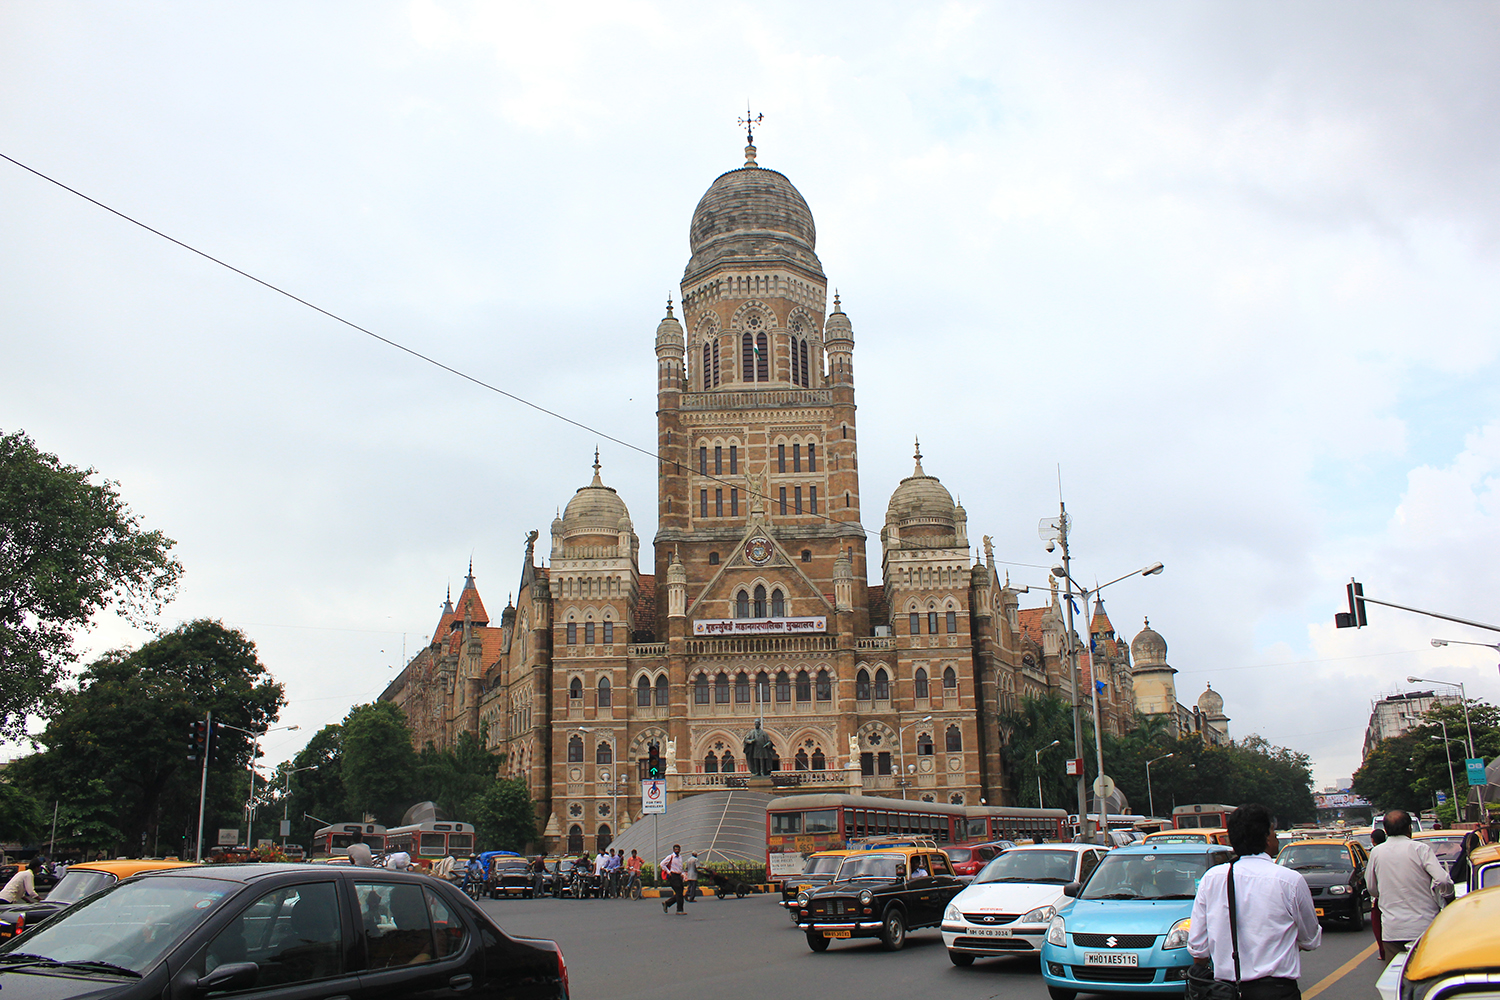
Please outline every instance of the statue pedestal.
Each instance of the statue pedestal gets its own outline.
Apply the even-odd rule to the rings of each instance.
[[[765,776],[752,776],[747,779],[746,789],[766,793],[774,793],[773,782],[771,777]]]

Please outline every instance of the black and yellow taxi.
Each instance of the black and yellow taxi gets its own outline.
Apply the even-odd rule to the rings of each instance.
[[[781,884],[782,905],[788,909],[794,923],[797,919],[797,898],[799,893],[810,892],[831,882],[844,858],[856,851],[839,849],[815,852],[805,859],[802,874],[786,877]]]
[[[876,936],[887,950],[900,950],[910,930],[940,926],[945,907],[965,886],[954,874],[947,854],[930,843],[926,846],[880,846],[847,854],[828,885],[797,893],[795,913],[798,927],[804,930],[809,947],[815,952],[825,952],[833,940]]]
[[[1376,985],[1382,996],[1406,1000],[1446,1000],[1462,996],[1476,1000],[1500,996],[1500,889],[1482,889],[1468,894],[1441,910],[1411,949],[1398,955]]]
[[[1353,930],[1363,930],[1366,915],[1373,907],[1366,883],[1367,850],[1353,838],[1330,837],[1301,839],[1283,847],[1276,857],[1277,864],[1293,869],[1303,876],[1312,895],[1316,914],[1321,920],[1341,919]]]

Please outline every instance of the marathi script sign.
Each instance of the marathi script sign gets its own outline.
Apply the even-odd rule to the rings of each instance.
[[[695,620],[693,624],[693,636],[738,635],[774,635],[822,633],[826,631],[826,617],[821,616],[794,618],[783,618]]]

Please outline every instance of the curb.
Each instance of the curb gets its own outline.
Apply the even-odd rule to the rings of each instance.
[[[644,888],[641,897],[657,899],[671,896],[671,891],[654,888]],[[776,891],[776,886],[772,884],[753,884],[749,886],[753,892],[765,894]],[[711,886],[706,888],[700,887],[700,895],[707,897],[715,895],[715,890]]]

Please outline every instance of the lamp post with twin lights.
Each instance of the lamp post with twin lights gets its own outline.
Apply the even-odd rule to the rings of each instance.
[[[281,726],[258,731],[253,731],[221,722],[216,722],[212,724],[221,729],[231,729],[250,736],[252,745],[250,759],[250,788],[246,808],[247,824],[246,847],[254,848],[253,829],[255,773],[255,761],[259,754],[258,741],[260,737],[271,732],[300,730],[300,725]],[[200,857],[201,861],[201,818],[200,820]]]

